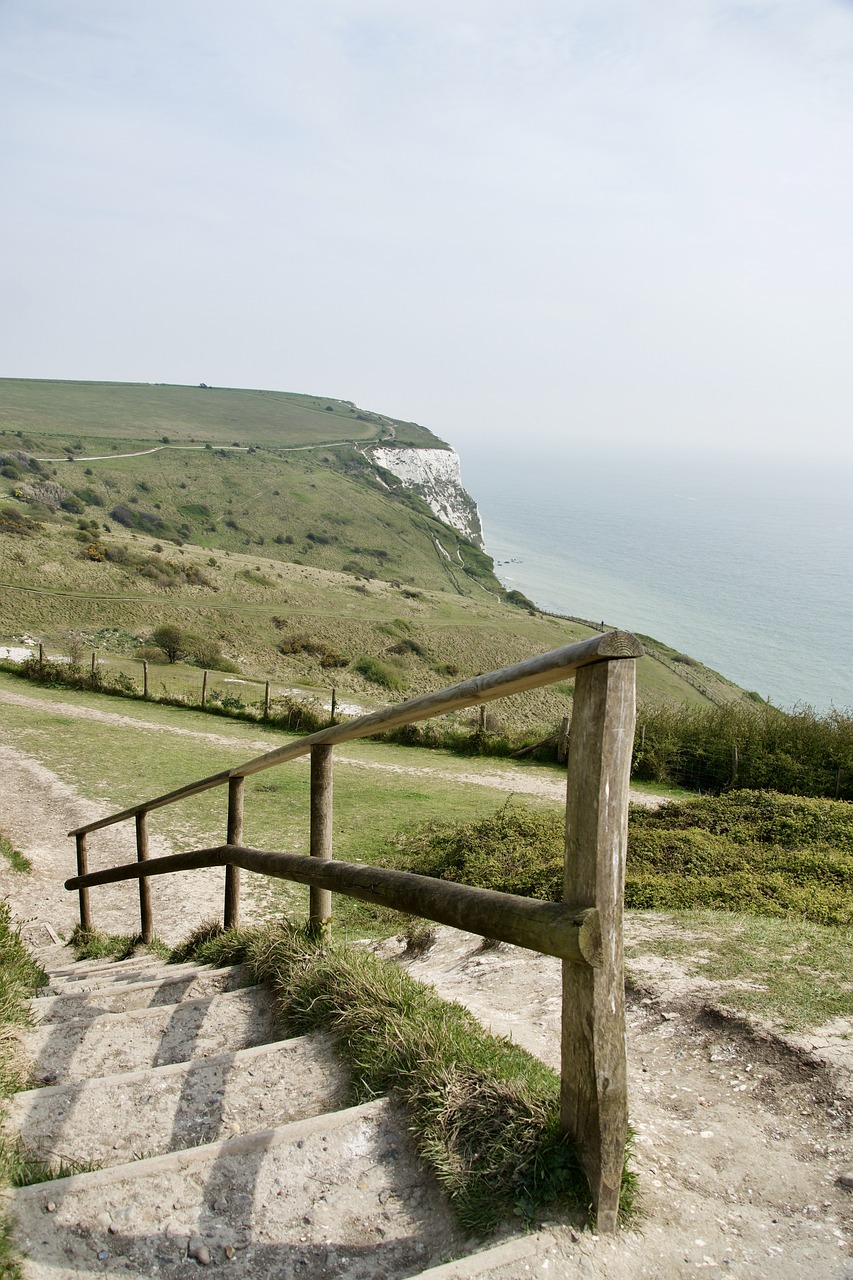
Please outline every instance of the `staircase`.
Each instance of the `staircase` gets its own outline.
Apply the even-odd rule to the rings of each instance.
[[[84,1171],[5,1193],[27,1280],[88,1280],[97,1276],[186,1278],[188,1267],[226,1267],[229,1276],[272,1280],[438,1278],[486,1276],[501,1280],[526,1273],[544,1238],[521,1237],[473,1255],[439,1190],[417,1161],[404,1117],[387,1097],[349,1107],[347,1076],[326,1035],[282,1039],[271,994],[239,967],[166,966],[146,955],[116,963],[63,963],[49,972],[49,984],[33,1003],[35,1026],[23,1037],[35,1087],[14,1096],[4,1128],[39,1157]]]

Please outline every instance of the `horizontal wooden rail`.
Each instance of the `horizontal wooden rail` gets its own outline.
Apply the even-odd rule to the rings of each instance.
[[[597,967],[603,961],[598,910],[527,898],[395,870],[279,852],[262,851],[228,844],[221,846],[152,859],[74,877],[65,882],[66,889],[72,890],[173,872],[229,865],[274,877],[329,889],[364,901],[405,912],[576,963]]]
[[[231,778],[248,776],[309,753],[314,746],[340,744],[513,694],[545,686],[568,677],[585,666],[615,658],[636,658],[644,655],[642,645],[631,633],[611,631],[548,652],[512,666],[479,676],[449,687],[311,734],[242,764],[75,829],[68,834],[74,836],[92,832],[223,784]]]

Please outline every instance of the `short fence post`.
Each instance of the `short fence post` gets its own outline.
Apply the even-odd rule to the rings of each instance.
[[[330,724],[335,725],[337,704],[336,687],[333,687],[331,693],[330,718]]]
[[[616,659],[586,666],[577,671],[568,765],[564,902],[597,908],[602,926],[602,967],[563,962],[561,1126],[574,1142],[590,1185],[600,1233],[616,1230],[627,1132],[627,1077],[622,924],[629,778],[635,719],[634,659]]]
[[[143,696],[146,700],[149,696],[149,669],[147,660],[143,660]]]
[[[39,664],[43,665],[45,660],[44,645],[41,641],[39,644]]]
[[[78,889],[80,913],[80,927],[85,933],[92,930],[88,887]],[[86,833],[77,833],[76,837],[77,871],[78,876],[85,876],[88,872],[88,866],[86,840]]]
[[[270,686],[270,682],[268,679],[265,684],[265,688],[263,712],[263,719],[265,720],[269,717],[270,707],[270,695],[271,691]]]
[[[228,806],[226,844],[238,846],[243,843],[243,822],[245,777],[230,777],[228,785]],[[237,928],[239,921],[240,879],[240,867],[230,864],[226,864],[224,915],[223,922],[225,928]]]
[[[208,677],[208,671],[205,669],[203,673],[201,696],[201,708],[204,709],[206,704],[207,687]]]
[[[139,880],[139,892],[141,931],[142,941],[147,944],[153,939],[153,922],[151,902],[150,885],[147,877],[142,876]],[[137,860],[141,862],[147,860],[149,856],[149,843],[148,838],[147,811],[143,810],[135,814],[137,855]]]
[[[97,660],[96,651],[93,651],[91,658],[91,674],[93,677],[96,675],[97,665]]]
[[[310,768],[310,856],[329,860],[332,856],[332,808],[333,790],[332,747],[325,745],[311,747]],[[313,934],[320,937],[328,936],[331,928],[332,906],[331,890],[311,885],[309,904],[309,926]]]

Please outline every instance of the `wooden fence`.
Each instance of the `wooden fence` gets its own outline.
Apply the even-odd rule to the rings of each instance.
[[[79,893],[81,927],[91,930],[90,888],[123,880],[138,879],[142,938],[148,942],[154,934],[148,879],[153,875],[212,866],[225,867],[225,927],[238,924],[240,869],[309,884],[310,927],[320,935],[331,929],[333,891],[561,958],[562,962],[561,1116],[563,1129],[575,1143],[590,1185],[600,1232],[616,1229],[627,1129],[626,1059],[622,922],[629,780],[635,717],[635,660],[644,649],[629,633],[612,631],[339,725],[333,725],[246,762],[76,829],[77,873],[65,886]],[[575,675],[575,689],[568,756],[564,892],[562,903],[550,903],[385,868],[349,864],[332,859],[332,754],[335,745],[565,679]],[[310,753],[310,857],[243,846],[244,778]],[[148,813],[211,788],[228,785],[227,837],[221,846],[151,859],[148,846]],[[94,832],[125,820],[135,822],[137,862],[89,873],[87,839]]]

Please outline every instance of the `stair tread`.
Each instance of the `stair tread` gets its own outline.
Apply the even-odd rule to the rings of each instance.
[[[84,1080],[97,1076],[178,1062],[244,1048],[277,1038],[275,1003],[269,990],[257,986],[176,1003],[114,1013],[103,1013],[93,1018],[43,1024],[21,1034],[21,1044],[33,1064],[32,1082],[46,1084]]]
[[[341,1108],[346,1104],[346,1078],[329,1036],[317,1035],[280,1041],[186,1062],[25,1091],[12,1096],[4,1126],[7,1132],[18,1132],[27,1148],[43,1157],[62,1157],[86,1163],[119,1164],[134,1158],[206,1144],[224,1138]]]
[[[443,1198],[418,1164],[405,1120],[386,1099],[201,1147],[6,1193],[19,1249],[28,1257],[24,1269],[27,1280],[45,1280],[70,1272],[84,1280],[114,1269],[132,1280],[156,1274],[169,1280],[184,1276],[191,1241],[201,1242],[213,1263],[224,1263],[231,1249],[230,1275],[263,1280],[293,1274],[312,1280],[333,1277],[349,1280],[380,1274],[390,1280],[409,1275],[460,1251],[464,1244]]]
[[[78,1018],[90,1018],[102,1013],[115,1012],[175,1003],[188,999],[246,986],[251,980],[247,966],[229,966],[221,969],[194,968],[173,974],[168,972],[141,981],[79,990],[63,991],[56,995],[35,997],[30,1006],[38,1025]]]

